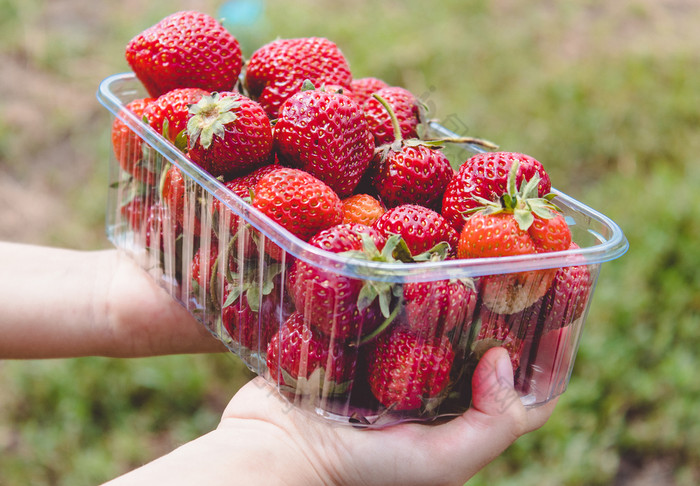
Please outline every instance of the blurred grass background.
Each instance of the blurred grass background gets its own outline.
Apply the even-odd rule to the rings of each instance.
[[[447,0],[431,5],[416,0],[383,2],[322,0],[267,0],[254,28],[228,23],[248,51],[276,37],[325,36],[337,42],[349,59],[356,77],[375,76],[410,89],[425,99],[435,115],[460,132],[497,141],[503,149],[529,153],[545,163],[557,188],[602,211],[621,225],[632,246],[627,255],[603,267],[571,383],[546,427],[521,439],[469,483],[476,485],[691,485],[700,484],[700,379],[700,244],[700,32],[700,4],[693,0],[649,0],[542,2],[519,0]],[[90,249],[109,247],[103,232],[109,148],[109,116],[93,96],[101,79],[112,73],[127,70],[122,51],[130,37],[177,9],[197,9],[219,17],[223,1],[155,1],[85,2],[78,0],[0,0],[0,237],[7,240]],[[86,485],[99,483],[139,465],[215,427],[226,402],[251,375],[231,356],[175,356],[134,360],[94,358],[0,363],[0,485]]]

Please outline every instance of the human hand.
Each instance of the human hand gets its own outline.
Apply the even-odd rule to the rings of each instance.
[[[0,242],[0,294],[4,296],[0,304],[0,358],[58,358],[96,355],[116,357],[130,357],[186,353],[224,351],[224,347],[178,303],[130,258],[118,250],[82,251],[23,244]]]
[[[240,431],[245,429],[252,438],[251,450],[268,450],[266,463],[260,466],[279,480],[284,479],[289,484],[400,485],[461,485],[499,455],[519,437],[542,426],[553,412],[556,400],[537,408],[525,409],[513,387],[513,372],[506,350],[494,347],[484,355],[475,372],[473,382],[473,405],[466,413],[447,422],[436,425],[406,423],[380,430],[360,430],[345,426],[329,424],[291,407],[261,378],[257,378],[242,388],[233,398],[226,409],[216,434],[231,434],[240,441]]]

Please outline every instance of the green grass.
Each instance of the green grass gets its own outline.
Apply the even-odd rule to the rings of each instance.
[[[251,43],[278,37],[321,35],[341,45],[357,77],[374,75],[423,95],[435,115],[468,134],[497,141],[504,149],[521,151],[537,157],[548,168],[556,187],[610,216],[621,225],[630,242],[630,252],[618,260],[604,264],[570,385],[546,427],[521,439],[469,484],[538,485],[613,485],[622,471],[643,471],[645,466],[658,465],[665,474],[658,484],[692,485],[700,481],[700,423],[698,419],[700,350],[700,198],[697,192],[700,113],[698,38],[682,27],[699,16],[697,7],[677,16],[652,2],[630,1],[617,4],[581,0],[564,3],[449,1],[431,5],[415,0],[385,3],[302,0],[293,3],[269,0],[265,24],[247,38]],[[0,484],[93,485],[138,465],[214,427],[226,401],[249,376],[234,358],[215,356],[180,356],[127,361],[98,358],[0,364]],[[47,1],[0,0],[0,55],[22,62],[33,76],[44,76],[61,94],[72,88],[87,93],[94,104],[71,105],[48,111],[41,140],[0,113],[0,170],[23,182],[39,170],[50,190],[63,195],[73,218],[50,230],[41,241],[83,248],[107,247],[102,231],[109,121],[93,94],[101,77],[126,69],[121,50],[130,37],[168,13],[191,5],[187,2],[146,2],[135,13],[119,3],[81,10],[79,1],[60,12]],[[76,164],[50,165],[46,157],[64,141]],[[215,15],[219,3],[199,2],[198,7]],[[678,31],[691,36],[684,44]],[[69,21],[76,14],[82,23]]]

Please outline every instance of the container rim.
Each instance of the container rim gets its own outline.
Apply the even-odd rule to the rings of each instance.
[[[156,149],[170,162],[190,177],[237,215],[259,230],[264,236],[295,257],[316,265],[326,267],[337,273],[350,277],[393,282],[425,281],[455,278],[466,278],[577,265],[591,265],[603,263],[621,257],[629,249],[629,244],[621,229],[614,221],[598,211],[553,188],[557,203],[580,213],[603,227],[603,231],[591,232],[600,243],[594,245],[565,251],[507,257],[498,257],[471,259],[458,259],[434,262],[408,263],[386,263],[350,259],[315,247],[297,237],[231,192],[218,180],[192,162],[170,142],[165,139],[132,113],[124,109],[124,105],[115,92],[116,85],[120,83],[138,82],[133,72],[111,74],[100,82],[96,95],[98,100],[103,106]],[[143,92],[140,85],[132,87],[135,94]],[[438,130],[449,132],[445,128],[437,125]],[[474,151],[473,146],[467,149]]]

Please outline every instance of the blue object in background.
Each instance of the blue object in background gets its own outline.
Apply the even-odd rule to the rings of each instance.
[[[223,3],[218,9],[217,16],[220,21],[234,36],[239,41],[244,57],[249,57],[258,48],[265,43],[269,42],[268,35],[269,28],[265,16],[265,5],[263,0],[230,0]]]

